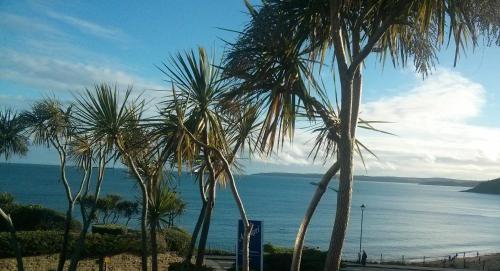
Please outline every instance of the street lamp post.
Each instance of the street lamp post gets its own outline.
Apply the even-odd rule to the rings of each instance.
[[[362,214],[361,215],[361,224],[360,237],[359,252],[358,257],[359,257],[358,261],[361,262],[361,258],[362,244],[363,230],[363,226],[364,210],[367,207],[363,204],[360,206]]]

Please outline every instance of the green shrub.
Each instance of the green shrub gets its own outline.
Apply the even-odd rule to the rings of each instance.
[[[92,233],[119,235],[126,234],[128,231],[127,227],[124,226],[119,224],[100,224],[96,225],[92,225]]]
[[[293,252],[292,248],[279,247],[275,247],[270,244],[264,244],[264,270],[283,271],[288,271],[290,270]],[[323,252],[317,249],[308,248],[304,248],[302,256],[301,265],[301,270],[314,271],[322,271],[326,257],[326,252]],[[236,267],[232,267],[234,268],[228,269],[234,271]]]
[[[126,252],[136,254],[140,254],[142,250],[141,243],[140,233],[136,232],[130,232],[125,234],[111,234],[89,233],[86,239],[85,246],[82,253],[82,257],[110,256]],[[62,244],[63,235],[62,231],[18,231],[17,235],[23,256],[31,256],[58,253]],[[172,228],[158,234],[158,252],[161,253],[168,251],[176,251],[181,255],[185,255],[189,246],[191,236],[181,229],[176,228]],[[10,234],[7,232],[0,232],[0,258],[15,257],[10,241]],[[78,235],[77,233],[70,233],[69,246],[70,253],[73,251]]]
[[[187,265],[181,262],[177,262],[179,263],[174,263],[170,264],[168,270],[171,271],[212,271],[216,270],[210,267],[204,266],[198,268],[193,264],[191,263]]]
[[[112,235],[108,234],[89,234],[87,237],[84,249],[82,255],[83,257],[104,256],[110,256],[126,252],[137,254],[141,253],[141,241],[139,235],[135,234]]]
[[[7,210],[13,203],[14,205],[14,196],[11,194],[7,192],[1,192],[0,195],[0,208]]]
[[[57,253],[59,250],[62,243],[63,237],[62,232],[54,231],[30,231],[28,232],[17,232],[17,236],[22,252],[23,256],[30,256],[48,254]],[[0,258],[11,257],[15,256],[13,248],[11,247],[10,238],[10,234],[6,232],[2,232],[0,235]]]
[[[53,230],[64,230],[66,220],[65,215],[54,210],[43,207],[39,205],[25,205],[11,204],[7,211],[10,215],[14,224],[14,227],[19,231]],[[71,224],[71,230],[77,230],[81,229],[81,223],[74,219]],[[3,219],[0,223],[0,232],[4,232],[9,230],[7,223]]]
[[[125,234],[120,236],[105,234],[88,234],[82,254],[83,257],[105,256],[109,256],[121,253],[128,252],[138,254],[141,252],[141,243],[139,234]],[[62,244],[63,236],[62,231],[30,231],[26,232],[17,232],[18,241],[21,247],[23,256],[31,256],[58,253]],[[14,253],[10,243],[10,234],[6,232],[0,234],[0,258],[13,257]],[[74,248],[75,242],[78,238],[78,234],[70,234],[69,247],[70,253]]]
[[[165,238],[166,245],[166,249],[170,251],[177,251],[180,256],[186,255],[190,245],[191,237],[189,233],[188,234],[185,230],[175,227],[171,227],[173,228],[168,228],[163,231],[163,234]]]

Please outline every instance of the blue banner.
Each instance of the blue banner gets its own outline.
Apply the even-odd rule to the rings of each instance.
[[[263,271],[263,221],[249,220],[249,222],[252,226],[252,230],[250,235],[249,250],[249,266],[251,270],[259,271]],[[237,255],[236,266],[236,270],[240,270],[241,262],[242,264],[243,246],[243,240],[244,228],[242,220],[239,220],[238,227]]]

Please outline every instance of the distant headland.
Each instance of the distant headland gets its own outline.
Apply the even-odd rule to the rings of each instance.
[[[488,194],[495,194],[500,195],[500,177],[496,179],[492,180],[479,183],[479,184],[472,188],[465,191],[463,192],[470,192]]]
[[[428,178],[406,177],[382,176],[370,176],[361,175],[353,177],[357,181],[385,182],[398,183],[411,183],[425,185],[452,186],[470,187],[474,187],[480,183],[482,183],[481,181],[465,180],[454,179],[448,178]],[[263,173],[251,174],[254,176],[282,177],[307,178],[315,179],[319,180],[322,176],[322,174],[312,173],[292,173],[273,172],[269,173]]]

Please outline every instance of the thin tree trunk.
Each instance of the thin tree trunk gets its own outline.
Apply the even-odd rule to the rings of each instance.
[[[76,271],[77,269],[81,254],[82,251],[85,245],[85,242],[88,231],[90,227],[92,218],[92,213],[87,220],[88,221],[84,221],[84,224],[79,236],[79,237],[75,245],[75,248],[71,258],[70,265],[68,269],[68,271]]]
[[[116,144],[122,155],[124,155],[128,162],[128,166],[131,167],[133,172],[137,179],[138,184],[141,189],[142,195],[142,201],[141,224],[141,247],[142,251],[141,256],[141,271],[148,271],[147,264],[148,260],[147,256],[147,226],[148,204],[149,200],[148,195],[147,185],[138,170],[134,161],[131,157],[129,153],[126,152],[123,146],[120,141],[117,141]]]
[[[66,214],[65,227],[64,229],[63,242],[60,253],[59,257],[57,270],[60,271],[64,270],[64,265],[66,261],[67,257],[68,246],[69,240],[69,235],[72,219],[72,214],[74,206],[74,202],[70,202]]]
[[[147,265],[148,260],[147,237],[147,226],[148,204],[148,196],[145,184],[141,183],[140,184],[142,195],[142,201],[143,207],[142,205],[141,220],[141,247],[142,251],[141,256],[141,269],[142,271],[146,271],[148,270]]]
[[[307,232],[308,226],[317,207],[331,180],[335,175],[339,169],[339,164],[337,162],[333,164],[323,176],[320,182],[317,187],[314,195],[310,203],[305,215],[299,228],[295,242],[294,250],[291,267],[291,271],[296,271],[300,270],[301,259],[302,255],[303,247],[305,236]]]
[[[204,218],[207,207],[207,203],[208,202],[204,201],[202,203],[202,207],[199,214],[198,219],[192,234],[190,246],[188,252],[188,253],[185,258],[185,262],[188,263],[191,261],[194,251],[199,232],[203,223],[203,218]]]
[[[223,156],[221,158],[224,163],[225,169],[229,177],[230,184],[231,190],[237,206],[243,223],[244,229],[242,258],[242,263],[241,270],[245,271],[249,271],[249,249],[250,235],[252,230],[252,226],[249,222],[240,196],[238,192],[234,178],[228,163]]]
[[[151,267],[152,265],[152,271],[157,271],[158,269],[158,249],[157,240],[156,223],[153,221],[151,221],[150,224],[150,234],[151,246],[152,262]]]
[[[97,211],[97,200],[98,200],[104,176],[105,169],[106,163],[103,149],[100,152],[98,172],[97,180],[95,189],[93,206],[92,207],[90,213],[86,216],[84,211],[85,207],[81,205],[82,214],[83,220],[83,227],[81,231],[77,242],[71,258],[70,265],[67,271],[76,271],[77,269],[81,254],[85,244],[85,240],[89,229],[93,219]],[[91,164],[87,164],[89,165],[88,178],[90,178],[91,170]],[[87,185],[90,180],[91,179],[87,179]],[[85,194],[86,195],[88,191],[88,186]]]
[[[63,242],[61,248],[59,256],[58,263],[57,271],[62,271],[64,267],[65,261],[66,263],[68,245],[69,239],[69,234],[72,217],[72,214],[74,203],[72,195],[71,188],[68,181],[66,177],[66,173],[65,169],[66,165],[66,153],[63,147],[60,144],[58,139],[53,145],[57,148],[60,158],[60,167],[61,173],[60,171],[61,182],[63,183],[68,203],[68,208],[66,212],[65,225],[63,238]]]
[[[11,243],[14,250],[16,256],[17,266],[17,270],[20,271],[24,271],[24,267],[23,260],[20,247],[17,239],[16,232],[15,228],[11,219],[9,215],[7,215],[0,207],[0,217],[2,217],[6,222],[8,224],[9,230],[11,237]]]
[[[209,196],[205,213],[205,216],[203,220],[203,225],[200,237],[195,265],[198,267],[202,266],[204,261],[205,251],[210,226],[211,218],[215,202],[215,180],[210,180],[208,192],[209,192]]]
[[[207,207],[207,200],[205,191],[204,172],[205,174],[204,169],[202,173],[201,171],[201,177],[199,181],[199,188],[200,196],[202,203],[202,207],[199,214],[196,224],[191,237],[191,241],[190,246],[188,250],[187,255],[185,255],[185,259],[184,263],[186,264],[190,263],[192,258],[200,230],[203,224],[205,214]]]
[[[195,264],[197,267],[201,267],[203,265],[205,254],[205,250],[208,237],[209,230],[211,222],[211,218],[215,202],[216,174],[214,170],[210,153],[206,147],[204,149],[204,153],[207,169],[208,167],[209,175],[208,201],[205,213],[205,217],[203,219],[203,225],[198,246],[197,256]],[[205,140],[208,144],[209,139],[207,134],[205,131]]]

